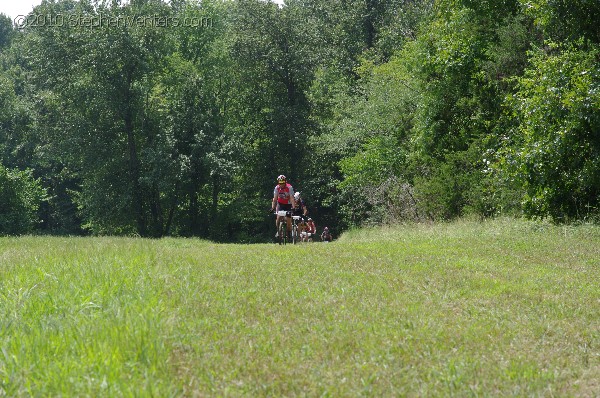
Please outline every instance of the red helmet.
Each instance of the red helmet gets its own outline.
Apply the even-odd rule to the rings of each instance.
[[[287,180],[286,176],[282,174],[277,177],[277,181],[280,183],[288,181]]]

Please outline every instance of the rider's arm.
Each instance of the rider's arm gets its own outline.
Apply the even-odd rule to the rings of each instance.
[[[291,203],[293,208],[296,208],[297,206],[296,202],[293,196],[293,195],[292,193],[290,197],[290,201]],[[290,192],[292,191],[290,188]]]
[[[272,202],[272,210],[274,211],[276,208],[278,196],[277,191],[277,189],[275,189],[274,192],[274,196]]]
[[[296,203],[294,197],[294,190],[292,186],[290,186],[289,189],[289,200],[292,205],[292,208],[296,208]]]

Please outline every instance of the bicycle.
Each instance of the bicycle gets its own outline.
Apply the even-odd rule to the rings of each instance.
[[[301,216],[292,215],[292,243],[295,244],[299,242],[300,237],[298,231],[298,222],[301,218]]]
[[[287,242],[287,223],[285,219],[282,219],[279,224],[277,228],[277,235],[278,243],[281,245],[285,245]],[[287,217],[287,212],[285,211],[277,211],[274,213],[276,217]]]
[[[302,239],[301,240],[302,242],[309,243],[313,242],[313,233],[304,231],[301,234]]]
[[[282,210],[275,213],[278,217],[291,217],[292,221],[291,240],[292,244],[296,244],[299,240],[298,227],[298,220],[302,217],[292,215],[291,211]],[[285,221],[282,220],[279,224],[278,229],[278,242],[280,245],[284,245],[288,243],[287,224],[287,220]]]

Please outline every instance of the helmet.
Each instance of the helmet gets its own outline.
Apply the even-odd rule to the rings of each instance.
[[[277,177],[277,181],[280,182],[286,182],[287,180],[286,176],[282,174]]]
[[[312,217],[311,219],[309,216],[308,221],[312,221]]]
[[[323,229],[327,231],[330,229],[327,227],[326,227]]]
[[[294,199],[297,200],[300,198],[300,192],[295,192],[294,195]]]

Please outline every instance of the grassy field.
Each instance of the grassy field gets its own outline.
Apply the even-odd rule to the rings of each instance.
[[[175,239],[152,240],[119,238],[56,238],[40,237],[0,238],[0,396],[252,396],[548,396],[600,396],[600,228],[591,226],[566,227],[512,220],[498,220],[482,223],[463,221],[448,224],[407,226],[350,231],[335,242],[281,247],[274,245],[221,245],[197,240]]]

